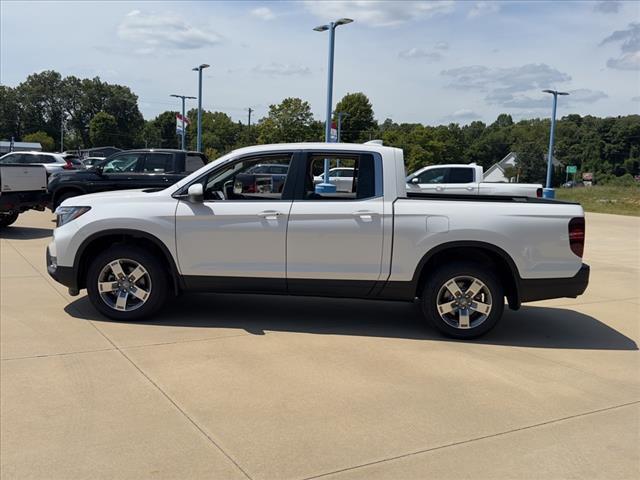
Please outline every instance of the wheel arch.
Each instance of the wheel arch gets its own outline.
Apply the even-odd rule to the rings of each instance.
[[[81,187],[73,185],[74,186],[66,186],[56,190],[53,194],[51,201],[54,211],[58,204],[60,197],[69,192],[74,192],[78,195],[83,195],[88,192]]]
[[[520,307],[520,290],[519,281],[520,277],[516,266],[509,254],[499,247],[488,243],[477,241],[457,241],[439,245],[430,250],[422,257],[415,270],[412,282],[415,287],[415,296],[419,297],[427,280],[429,273],[441,263],[451,261],[471,261],[477,263],[488,264],[492,267],[502,283],[510,308],[516,310]]]
[[[132,229],[110,229],[92,235],[83,241],[78,249],[74,263],[73,270],[76,277],[76,282],[78,289],[86,288],[86,278],[90,260],[97,253],[115,244],[127,244],[139,246],[157,255],[166,267],[171,277],[173,283],[174,291],[177,295],[182,289],[182,285],[180,281],[180,277],[174,257],[163,242],[153,235],[143,231]]]

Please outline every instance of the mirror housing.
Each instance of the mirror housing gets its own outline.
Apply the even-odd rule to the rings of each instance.
[[[415,177],[411,179],[411,183],[414,184],[418,184],[419,182],[419,181],[418,177]]]
[[[199,183],[195,183],[190,185],[187,192],[188,201],[192,203],[199,203],[203,202],[204,198],[203,185]]]
[[[103,175],[103,165],[95,165],[90,169],[92,170],[96,173],[101,176]]]

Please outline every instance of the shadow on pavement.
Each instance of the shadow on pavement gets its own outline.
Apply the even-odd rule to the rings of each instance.
[[[0,238],[7,239],[22,239],[26,240],[46,238],[47,237],[51,237],[53,230],[49,228],[28,227],[12,226],[0,229]]]
[[[408,303],[307,297],[215,294],[186,294],[166,304],[162,312],[151,319],[133,323],[141,325],[174,326],[201,328],[239,328],[256,335],[264,335],[266,331],[273,331],[451,341],[456,341],[442,336],[424,320],[417,305]],[[494,330],[473,343],[542,348],[613,350],[638,350],[637,343],[594,317],[565,308],[525,307],[516,312],[506,309],[503,319]],[[85,319],[112,322],[96,312],[85,295],[66,306],[65,311],[71,316]]]

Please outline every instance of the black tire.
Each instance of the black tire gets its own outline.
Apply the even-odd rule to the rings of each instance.
[[[19,216],[19,212],[1,212],[0,215],[0,228],[2,228],[7,227],[11,225],[17,220]]]
[[[54,211],[66,200],[70,198],[84,194],[83,192],[75,190],[70,190],[72,191],[67,191],[63,193],[56,197],[55,202],[53,207],[53,211]]]
[[[91,262],[87,271],[86,284],[89,298],[94,307],[105,316],[118,321],[129,321],[142,319],[156,313],[163,305],[169,295],[169,280],[166,268],[157,257],[141,248],[133,245],[116,245],[101,253]],[[120,264],[126,276],[133,272],[125,270],[136,263],[143,267],[148,275],[147,285],[149,289],[148,296],[142,304],[129,311],[119,310],[106,302],[115,293],[103,294],[99,291],[98,282],[104,280],[101,275],[108,265],[119,259],[127,260]],[[124,302],[136,302],[137,298],[133,296]],[[115,280],[107,280],[107,283],[113,283]],[[141,285],[142,291],[145,292],[145,286]],[[102,294],[109,298],[103,299]]]
[[[424,316],[439,330],[447,336],[460,339],[472,339],[485,334],[493,328],[502,317],[504,309],[504,289],[497,275],[488,266],[470,262],[456,262],[439,268],[427,281],[422,292],[421,305]],[[483,288],[472,298],[465,298],[465,294],[471,285],[472,279],[476,279],[483,284]],[[458,305],[453,312],[441,314],[438,305],[449,301],[456,302]],[[450,284],[454,290],[456,288],[448,282],[454,279],[458,279],[455,283],[462,296],[456,298],[445,285]],[[472,309],[483,305],[482,300],[491,306],[488,316]],[[467,311],[469,327],[464,327],[464,323],[461,318],[460,311]],[[466,309],[459,308],[462,303],[471,307]]]

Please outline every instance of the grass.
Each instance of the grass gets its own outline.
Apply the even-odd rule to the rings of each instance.
[[[556,199],[577,202],[581,204],[585,211],[592,212],[636,216],[640,216],[640,185],[634,186],[598,186],[574,188],[560,188],[556,189]]]

